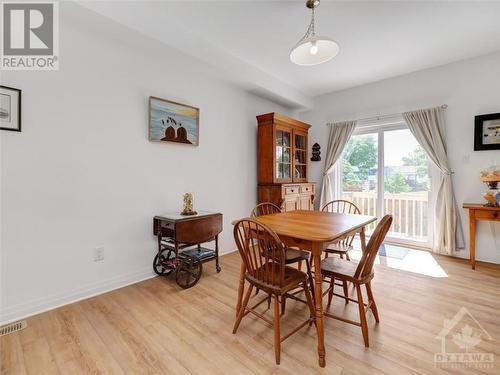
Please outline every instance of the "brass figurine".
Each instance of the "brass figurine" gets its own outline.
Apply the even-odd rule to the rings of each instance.
[[[181,215],[195,215],[198,213],[197,212],[193,210],[193,194],[191,193],[185,193],[183,197],[183,210],[181,213]]]

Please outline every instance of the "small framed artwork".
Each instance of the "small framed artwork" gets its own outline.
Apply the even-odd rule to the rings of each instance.
[[[500,113],[496,113],[494,114],[490,114],[475,116],[475,126],[474,147],[474,151],[489,150],[500,150]]]
[[[21,91],[22,90],[0,85],[0,129],[3,130],[16,131],[21,132]]]
[[[199,108],[151,96],[149,99],[149,140],[156,142],[172,142],[199,146]]]

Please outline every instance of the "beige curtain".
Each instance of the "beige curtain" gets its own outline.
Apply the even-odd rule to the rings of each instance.
[[[436,197],[434,251],[440,253],[450,255],[454,253],[457,247],[457,216],[456,202],[453,191],[452,180],[452,172],[449,165],[445,141],[443,111],[439,106],[435,108],[426,109],[403,113],[403,116],[409,128],[419,143],[426,152],[428,156],[441,171],[441,178]],[[460,230],[461,237],[458,241],[463,243],[463,234]]]
[[[334,168],[336,162],[340,157],[354,130],[356,125],[356,121],[346,121],[332,124],[329,124],[330,130],[325,161],[320,200],[320,209],[328,202],[333,199],[333,186],[332,179],[330,175]]]

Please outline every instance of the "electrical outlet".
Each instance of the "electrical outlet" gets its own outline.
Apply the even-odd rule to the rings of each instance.
[[[94,262],[101,261],[105,260],[104,259],[104,247],[100,246],[101,247],[95,247],[94,250]]]

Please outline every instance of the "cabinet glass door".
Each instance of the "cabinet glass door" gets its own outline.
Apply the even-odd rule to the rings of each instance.
[[[283,130],[277,130],[276,133],[276,178],[283,180],[291,180],[291,133],[287,131]]]
[[[305,134],[296,133],[294,136],[294,154],[295,152],[294,159],[294,180],[306,180],[307,176],[307,139]]]

